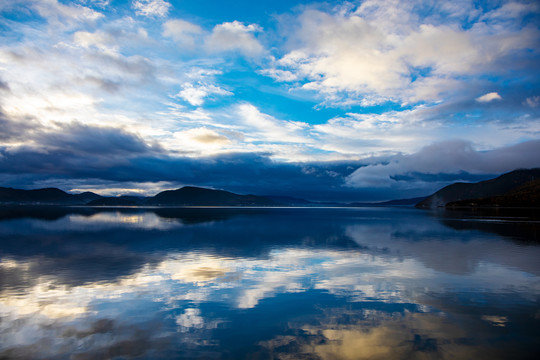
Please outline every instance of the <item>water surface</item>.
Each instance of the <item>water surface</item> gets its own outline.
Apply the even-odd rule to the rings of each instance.
[[[540,349],[540,219],[528,212],[459,213],[455,212],[433,213],[409,208],[289,209],[105,209],[75,208],[5,208],[0,211],[0,358],[5,359],[317,359],[442,359],[459,358],[482,359],[535,359]]]

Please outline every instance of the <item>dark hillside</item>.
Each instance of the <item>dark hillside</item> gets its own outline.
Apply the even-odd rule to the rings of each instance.
[[[447,203],[470,199],[486,198],[496,196],[500,196],[518,188],[526,183],[540,178],[540,168],[526,170],[522,169],[513,171],[502,175],[494,179],[484,181],[476,183],[456,183],[445,187],[417,204],[416,207],[425,208],[444,207]]]
[[[225,191],[187,186],[179,189],[164,191],[150,198],[146,202],[147,205],[187,206],[274,206],[277,204],[272,200],[265,197],[251,195],[240,195]]]
[[[2,188],[0,190],[0,203],[19,204],[56,204],[69,205],[82,204],[82,201],[74,196],[56,188],[48,188],[32,190],[24,190],[9,188]]]
[[[483,198],[470,199],[447,203],[446,207],[450,208],[467,207],[540,207],[540,179],[536,179],[525,184],[503,195]]]

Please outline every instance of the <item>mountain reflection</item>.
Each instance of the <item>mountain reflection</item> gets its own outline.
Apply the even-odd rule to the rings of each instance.
[[[539,247],[518,245],[504,237],[476,230],[456,230],[425,213],[412,210],[354,209],[299,209],[239,211],[213,209],[205,221],[182,221],[182,217],[162,217],[153,211],[110,211],[88,214],[70,213],[53,221],[30,217],[10,218],[0,222],[1,247],[0,274],[0,358],[70,359],[161,358],[318,358],[322,359],[463,358],[531,358],[538,348],[540,314]],[[197,209],[193,215],[183,214],[184,218],[204,219],[204,211]]]

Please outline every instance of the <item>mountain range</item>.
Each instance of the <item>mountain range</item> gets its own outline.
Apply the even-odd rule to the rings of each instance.
[[[273,206],[286,205],[266,197],[251,195],[240,195],[225,191],[188,186],[179,189],[163,191],[152,197],[123,196],[115,197],[106,197],[90,192],[86,192],[78,194],[70,194],[56,188],[48,188],[32,190],[25,190],[0,187],[0,203],[4,204],[21,205],[77,205],[100,206]]]
[[[90,192],[85,192],[78,194],[70,194],[56,188],[48,188],[28,190],[0,187],[0,204],[9,205],[70,205],[93,206],[254,206],[261,207],[284,206],[302,206],[306,207],[319,206],[346,206],[353,207],[376,206],[409,206],[414,205],[418,208],[428,208],[445,207],[449,208],[468,207],[540,207],[540,168],[516,170],[502,175],[494,179],[473,183],[455,183],[441,189],[428,197],[394,200],[376,203],[320,203],[292,197],[279,196],[240,195],[231,192],[190,186],[186,186],[175,190],[167,190],[150,197],[127,196],[107,197]]]
[[[299,198],[283,196],[273,196],[241,195],[226,191],[189,186],[185,186],[179,189],[163,191],[152,197],[126,196],[108,197],[89,192],[77,194],[70,194],[56,188],[48,188],[32,190],[24,190],[0,187],[0,204],[9,205],[56,205],[105,206],[255,206],[259,207],[286,206],[315,207],[325,206],[329,207],[342,206],[394,206],[413,205],[423,198],[395,200],[379,203],[351,203],[347,204],[326,202],[314,202]]]
[[[31,190],[25,190],[1,187],[0,188],[0,203],[17,204],[41,204],[76,205],[83,205],[97,199],[102,198],[100,195],[90,192],[85,192],[78,194],[69,194],[57,188],[47,188]]]

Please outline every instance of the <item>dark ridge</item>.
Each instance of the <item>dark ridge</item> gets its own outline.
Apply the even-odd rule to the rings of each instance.
[[[402,199],[390,200],[388,201],[372,203],[361,203],[357,202],[349,204],[349,206],[355,207],[376,206],[412,206],[427,198],[424,196],[425,197],[421,197]]]
[[[252,195],[240,195],[225,191],[187,186],[179,189],[164,191],[148,199],[145,204],[150,205],[181,206],[273,206],[280,205],[272,200],[265,197]]]
[[[74,194],[73,196],[84,204],[86,204],[92,201],[103,198],[101,195],[96,194],[92,192],[85,192],[78,194]]]
[[[304,199],[286,196],[279,196],[265,195],[264,197],[269,199],[273,201],[278,204],[290,206],[314,205],[318,204]]]
[[[540,167],[533,169],[522,169],[513,171],[502,175],[494,179],[489,180],[476,183],[456,183],[445,187],[418,203],[415,207],[422,208],[428,208],[443,207],[450,203],[470,199],[477,199],[490,198],[504,195],[514,190],[527,183],[540,178]]]
[[[48,204],[71,205],[83,204],[82,201],[73,195],[56,188],[47,188],[32,190],[24,190],[0,187],[0,203],[9,204]]]
[[[145,198],[143,198],[132,196],[120,196],[118,197],[102,197],[98,199],[90,201],[87,205],[92,206],[136,206],[144,204]]]
[[[469,199],[447,203],[446,208],[475,207],[540,207],[540,179],[536,179],[525,184],[503,195],[481,198]]]

